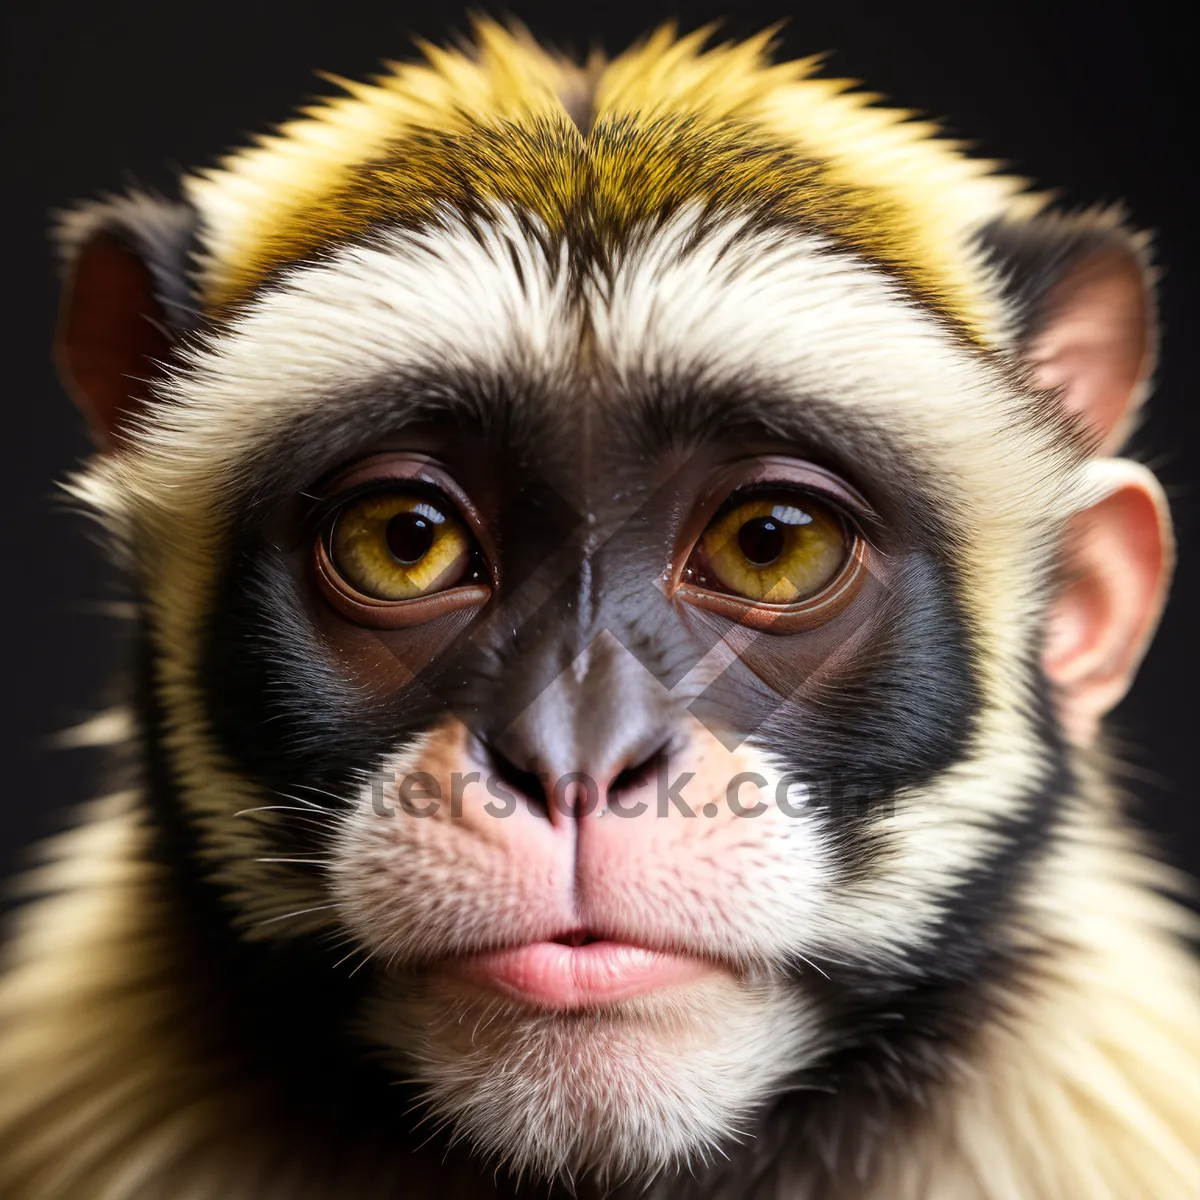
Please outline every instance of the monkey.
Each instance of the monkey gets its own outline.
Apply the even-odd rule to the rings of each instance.
[[[1174,556],[1169,509],[1153,473],[1123,453],[1151,385],[1157,340],[1152,246],[1117,210],[1062,211],[1030,183],[807,61],[776,61],[772,34],[729,43],[664,27],[616,57],[569,61],[520,28],[479,20],[470,40],[355,83],[162,196],[134,190],[81,204],[60,219],[64,293],[54,352],[66,386],[89,421],[97,449],[67,484],[129,575],[136,615],[125,703],[88,727],[111,745],[113,785],[38,860],[0,978],[0,1193],[23,1200],[582,1196],[693,1200],[1184,1200],[1200,1190],[1200,985],[1181,888],[1126,818],[1102,721],[1130,684],[1163,605]]]

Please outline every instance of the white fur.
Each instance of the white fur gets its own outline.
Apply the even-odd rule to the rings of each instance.
[[[424,1084],[432,1115],[481,1155],[536,1179],[571,1178],[589,1169],[609,1183],[652,1176],[672,1166],[700,1166],[735,1141],[762,1103],[790,1074],[812,1061],[821,1045],[818,1016],[794,987],[766,975],[745,984],[718,981],[615,1011],[539,1012],[438,991],[402,978],[371,1005],[370,1035],[395,1048],[396,1066]]]

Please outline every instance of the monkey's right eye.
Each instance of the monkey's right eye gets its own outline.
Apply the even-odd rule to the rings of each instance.
[[[455,586],[466,572],[471,550],[471,538],[460,521],[443,507],[421,495],[393,492],[368,496],[347,506],[337,516],[329,538],[330,558],[341,576],[361,593],[373,599],[387,601],[410,600]]]
[[[398,489],[368,493],[343,505],[317,543],[317,569],[323,592],[336,608],[360,623],[385,627],[414,624],[435,615],[482,602],[490,593],[478,568],[478,545],[452,504],[420,490]]]

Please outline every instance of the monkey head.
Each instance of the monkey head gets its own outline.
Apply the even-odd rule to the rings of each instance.
[[[259,1024],[383,1082],[485,1158],[530,1176],[641,1180],[726,1153],[741,1131],[785,1130],[796,1151],[840,1157],[837,1128],[875,1123],[855,1144],[885,1147],[911,1107],[965,1064],[1004,1061],[1003,1014],[1023,995],[1060,988],[1054,947],[1077,942],[1088,886],[1108,868],[1098,722],[1124,692],[1158,616],[1173,554],[1167,508],[1153,475],[1118,454],[1136,418],[1155,353],[1146,245],[1111,213],[1055,214],[1021,183],[803,63],[767,64],[765,39],[713,48],[663,32],[610,62],[578,67],[486,22],[473,48],[397,67],[186,181],[179,202],[132,194],[81,207],[61,227],[68,277],[58,357],[102,447],[71,486],[107,525],[139,596],[137,708],[147,850],[221,951],[239,1012],[270,1008]],[[960,1091],[950,1124],[975,1110]]]

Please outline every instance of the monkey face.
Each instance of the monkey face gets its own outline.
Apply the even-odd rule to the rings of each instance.
[[[973,973],[998,952],[992,899],[1013,884],[1006,866],[1054,817],[1061,767],[1033,627],[1062,517],[1083,493],[1082,454],[1063,426],[1047,421],[1005,365],[979,354],[876,269],[804,231],[730,220],[699,235],[698,214],[685,210],[621,252],[565,278],[556,248],[530,241],[514,214],[448,224],[437,237],[399,230],[287,276],[177,378],[175,408],[130,456],[111,460],[128,497],[162,685],[164,735],[184,792],[180,800],[245,939],[349,941],[363,992],[354,1028],[426,1089],[430,1105],[492,1154],[546,1174],[589,1167],[618,1176],[704,1152],[740,1117],[816,1068],[844,1038],[843,1014],[939,972]]]
[[[1099,458],[1125,431],[1152,346],[1139,257],[1110,224],[1043,226],[1018,238],[1001,219],[1013,191],[825,96],[862,158],[813,157],[825,126],[813,122],[803,151],[769,134],[775,78],[734,57],[760,110],[645,117],[613,82],[593,127],[562,113],[398,135],[382,158],[341,162],[330,185],[295,166],[334,144],[297,135],[288,159],[246,157],[227,187],[191,182],[203,223],[121,202],[72,236],[83,247],[64,321],[64,363],[114,444],[75,485],[121,538],[143,602],[143,708],[161,853],[212,899],[222,931],[339,989],[338,1032],[400,1080],[415,1081],[434,1117],[519,1173],[642,1177],[711,1153],[743,1119],[805,1089],[834,1089],[859,1069],[879,1093],[942,1068],[1027,946],[1027,914],[1052,938],[1069,918],[1041,881],[1077,817],[1077,744],[1127,681],[1157,610],[1170,547],[1159,493],[1146,473]],[[170,303],[168,262],[199,237],[204,309],[190,336],[158,350],[136,305],[129,321],[97,295]],[[134,360],[171,359],[140,412],[104,372],[122,336]],[[1104,534],[1064,584],[1065,533],[1083,512]],[[142,264],[102,224],[141,229]],[[880,1060],[912,1035],[898,1083]],[[934,166],[956,203],[924,187]]]

